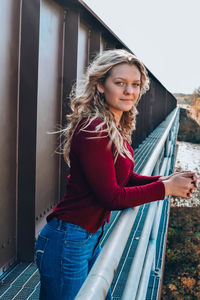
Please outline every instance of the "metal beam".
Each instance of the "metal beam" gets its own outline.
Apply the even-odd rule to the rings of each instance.
[[[71,91],[72,85],[76,82],[77,76],[77,66],[78,44],[78,36],[80,20],[80,12],[74,8],[74,10],[66,9],[65,14],[65,26],[64,33],[65,31],[64,44],[64,56],[63,79],[63,92],[62,99],[63,97],[62,112],[62,127],[66,127],[66,114],[70,112],[69,105],[69,95]],[[66,177],[69,172],[69,169],[62,155],[61,162],[61,176],[60,199],[62,199],[66,189]]]
[[[19,102],[18,115],[18,185],[17,226],[18,230],[17,243],[17,257],[19,261],[32,261],[34,257],[35,229],[35,186],[36,164],[36,143],[37,121],[37,104],[38,82],[38,66],[39,44],[39,30],[40,8],[40,0],[22,0],[21,19],[21,37],[20,60]]]

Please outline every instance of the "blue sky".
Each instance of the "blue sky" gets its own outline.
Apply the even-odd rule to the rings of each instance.
[[[144,63],[148,68],[162,83],[171,93],[175,92],[192,93],[194,89],[200,86],[200,0],[136,0],[83,0],[109,27],[112,31],[116,33],[119,37]]]

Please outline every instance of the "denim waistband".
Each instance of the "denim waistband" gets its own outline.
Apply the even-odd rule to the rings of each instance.
[[[66,230],[78,228],[80,230],[87,231],[87,230],[76,224],[71,223],[64,221],[60,219],[54,218],[52,218],[48,223],[49,226],[54,228],[58,230]]]
[[[77,229],[88,232],[88,231],[80,226],[79,225],[64,221],[60,219],[58,219],[54,217],[55,218],[53,218],[46,224],[49,226],[61,231],[70,230]],[[104,228],[105,224],[104,222],[103,226],[101,226],[97,231],[97,232],[101,231],[99,232],[104,232]]]

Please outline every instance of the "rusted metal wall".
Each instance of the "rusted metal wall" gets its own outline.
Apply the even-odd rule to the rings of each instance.
[[[83,76],[85,72],[89,62],[89,33],[90,33],[89,29],[84,23],[80,22],[79,24],[78,37],[78,46],[77,65],[77,85],[83,78]]]
[[[45,221],[46,216],[52,208],[62,197],[65,190],[66,180],[69,170],[61,156],[54,153],[61,140],[59,135],[51,135],[46,132],[54,131],[66,124],[65,116],[69,108],[68,96],[74,82],[81,79],[90,60],[98,53],[106,49],[119,48],[126,48],[124,44],[99,20],[76,0],[1,0],[0,5],[1,16],[0,23],[2,28],[0,38],[0,91],[1,115],[0,122],[2,130],[0,162],[1,162],[0,175],[1,192],[0,247],[1,254],[0,263],[1,269],[17,257],[18,261],[29,261],[33,259],[35,237]],[[160,83],[150,72],[151,88],[138,104],[137,129],[133,136],[133,142],[134,148],[145,139],[148,135],[168,114],[176,105],[176,100]]]
[[[52,1],[46,0],[41,1],[40,14],[39,52],[38,86],[37,113],[37,119],[36,166],[36,192],[35,197],[36,205],[35,209],[36,225],[36,233],[40,230],[45,216],[58,201],[60,196],[60,155],[54,153],[60,141],[59,134],[49,134],[47,132],[58,131],[61,123],[62,103],[61,97],[62,97],[63,50],[64,28],[64,10],[59,5]]]
[[[149,73],[150,79],[150,90],[144,95],[143,95],[138,104],[137,108],[139,113],[137,116],[136,126],[136,130],[133,134],[132,143],[133,141],[133,147],[135,148],[155,129],[176,106],[176,100],[160,83],[151,73]]]

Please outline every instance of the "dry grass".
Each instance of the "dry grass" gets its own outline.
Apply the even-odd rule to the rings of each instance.
[[[195,300],[200,300],[200,217],[200,206],[196,207],[172,207],[170,213],[170,219],[168,233],[164,279],[161,299],[165,300],[182,299]]]

